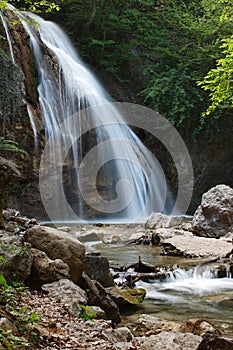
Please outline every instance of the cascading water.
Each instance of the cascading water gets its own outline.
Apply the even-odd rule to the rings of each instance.
[[[11,59],[13,64],[16,65],[16,63],[13,49],[10,32],[8,26],[7,22],[4,17],[4,15],[1,10],[0,13],[0,18],[2,22],[6,34],[6,38],[8,43],[10,55]],[[37,132],[35,124],[34,117],[29,104],[26,100],[25,100],[22,101],[26,104],[29,117],[31,125],[33,132],[34,137],[35,153],[38,157],[39,152],[38,141]],[[10,8],[14,11],[15,11],[13,6],[9,5]]]
[[[8,27],[7,22],[6,22],[4,17],[1,11],[0,12],[0,18],[2,22],[6,35],[7,40],[9,47],[10,54],[11,58],[13,64],[15,64],[15,60],[14,56],[13,49],[11,41],[10,33]]]
[[[153,211],[164,211],[164,205],[167,194],[167,186],[163,173],[151,154],[129,127],[123,120],[116,108],[110,103],[104,90],[85,66],[75,51],[66,35],[56,24],[46,21],[35,15],[27,14],[39,24],[38,30],[25,22],[24,26],[30,36],[38,73],[38,88],[40,105],[44,119],[46,136],[50,141],[50,153],[49,160],[50,174],[55,174],[63,162],[64,154],[67,155],[62,168],[67,170],[65,176],[63,172],[63,183],[69,183],[66,195],[70,205],[81,219],[116,220],[129,222],[135,219],[139,221],[147,217]],[[83,137],[76,139],[77,129],[82,136],[82,127],[83,123],[91,122],[94,117],[96,126],[94,133],[97,145],[101,144],[101,150],[97,152],[89,163],[80,165],[83,158]],[[110,190],[104,199],[104,204],[99,211],[98,206],[99,195],[95,188],[92,194],[88,177],[92,172],[92,162],[97,161],[98,169],[98,175],[103,174],[103,179],[96,180],[104,185],[109,184]],[[69,221],[73,219],[72,215],[64,209],[60,201],[51,200],[53,221]],[[60,191],[59,183],[56,184],[56,176],[53,176],[51,187],[56,193]],[[82,197],[89,202],[89,207],[97,209],[94,213],[89,214]],[[69,124],[69,130],[62,131],[64,121]],[[45,52],[44,47],[48,48],[47,53],[50,57],[50,63]],[[107,170],[102,172],[102,167],[105,164]],[[84,121],[82,111],[86,107]],[[57,197],[51,193],[50,198]],[[75,115],[70,122],[69,118]],[[59,137],[56,133],[59,128]],[[99,105],[104,107],[99,110]]]
[[[171,199],[163,172],[159,164],[140,140],[124,121],[122,116],[110,101],[106,93],[81,60],[65,34],[56,24],[44,20],[35,14],[16,12],[29,35],[37,72],[39,100],[42,114],[44,119],[45,134],[49,144],[49,157],[41,166],[46,183],[41,193],[43,201],[47,205],[46,210],[51,221],[76,221],[77,217],[82,220],[95,221],[105,220],[120,222],[142,221],[146,219],[152,211],[167,212],[171,209]],[[24,19],[31,18],[38,23],[38,28]],[[63,198],[69,202],[68,211],[63,203]],[[96,152],[88,152],[90,145]],[[31,120],[35,137],[36,130]],[[59,177],[62,168],[62,183]],[[86,131],[89,137],[82,136]],[[10,4],[11,11],[16,11]],[[85,128],[88,123],[90,127]]]

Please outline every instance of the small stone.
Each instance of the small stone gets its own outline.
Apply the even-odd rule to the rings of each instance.
[[[8,319],[3,317],[4,318],[0,318],[0,329],[4,330],[5,331],[11,331],[14,335],[18,335],[18,330],[14,323],[12,322]]]

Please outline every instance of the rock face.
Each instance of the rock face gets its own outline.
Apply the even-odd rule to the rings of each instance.
[[[92,254],[87,254],[85,257],[85,270],[88,276],[92,279],[97,281],[102,284],[103,287],[109,287],[114,285],[114,280],[109,268],[109,263],[107,258],[98,255]]]
[[[171,255],[177,256],[194,257],[205,257],[220,256],[225,257],[231,253],[232,249],[232,243],[221,239],[222,240],[212,238],[208,238],[192,236],[174,236],[173,238],[167,239],[162,242],[162,247],[165,253]]]
[[[170,216],[163,214],[155,212],[151,214],[145,225],[145,227],[150,229],[161,228],[165,228],[174,227],[180,225],[182,222],[183,218],[178,216]]]
[[[23,243],[20,237],[8,232],[1,230],[0,233],[0,255],[2,258],[0,266],[0,273],[4,274],[5,278],[9,281],[25,281],[29,277],[33,259],[33,255],[31,253],[28,245]]]
[[[195,212],[192,224],[193,224],[193,229],[195,234],[201,236],[218,238],[225,235],[233,229],[233,188],[225,185],[218,185],[212,188],[202,196],[201,204]]]
[[[2,214],[3,210],[3,195],[6,189],[5,188],[8,183],[14,180],[19,177],[21,175],[16,166],[13,162],[4,158],[0,157],[0,228],[4,228],[4,223]],[[1,114],[1,109],[0,112]]]
[[[85,292],[71,281],[66,279],[63,279],[56,282],[50,284],[46,284],[42,287],[42,291],[49,294],[52,297],[59,301],[66,307],[68,307],[68,312],[69,310],[70,314],[78,317],[80,315],[81,309],[80,304],[87,304],[87,297]]]
[[[61,279],[70,279],[69,270],[69,266],[60,259],[52,260],[43,252],[34,248],[31,248],[31,251],[34,257],[30,275],[29,280],[30,287],[34,289],[39,289],[45,284],[51,283],[57,281]]]
[[[64,261],[69,267],[69,271],[71,279],[75,284],[81,276],[84,269],[84,261],[85,247],[75,238],[71,234],[53,228],[42,226],[37,225],[27,230],[25,234],[25,240],[30,243],[32,247],[42,251],[46,253],[49,258],[53,260],[60,259]]]

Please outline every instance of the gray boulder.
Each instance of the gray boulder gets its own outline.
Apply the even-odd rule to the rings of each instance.
[[[75,284],[81,276],[84,269],[85,248],[83,244],[69,233],[58,230],[54,228],[42,226],[37,225],[27,230],[25,234],[25,240],[30,243],[32,247],[42,251],[46,253],[49,258],[53,260],[60,259],[64,261],[69,267],[69,271],[71,279]]]
[[[201,236],[218,238],[225,235],[229,232],[233,230],[233,190],[231,187],[224,185],[218,185],[212,188],[202,196],[201,204],[196,211],[192,222],[194,234]]]
[[[51,297],[58,301],[67,308],[71,315],[78,317],[79,317],[80,314],[82,310],[81,309],[80,304],[87,304],[87,297],[85,292],[71,281],[67,279],[63,279],[56,282],[54,282],[50,284],[46,284],[42,286],[42,291],[49,294]]]
[[[177,216],[171,216],[156,212],[153,212],[150,216],[145,225],[145,227],[149,229],[162,228],[166,228],[173,227],[177,226],[181,224],[183,220],[183,217]]]
[[[33,256],[29,248],[29,245],[24,243],[21,237],[9,232],[0,229],[0,254],[1,258],[0,265],[0,271],[5,277],[7,281],[25,281],[29,277],[33,260]]]
[[[140,346],[140,350],[192,350],[196,350],[202,339],[200,336],[195,335],[188,333],[184,334],[180,333],[164,331],[156,335],[151,335],[150,337],[142,339],[142,345]]]
[[[61,279],[70,279],[69,268],[67,264],[60,259],[52,260],[43,252],[34,248],[31,248],[31,251],[34,257],[30,275],[29,280],[30,287],[34,289],[39,289],[45,284],[51,283],[57,281]]]
[[[163,331],[171,331],[176,332],[179,330],[180,326],[179,322],[165,320],[158,317],[153,316],[145,314],[141,314],[133,323],[129,324],[129,327],[134,336],[139,337],[144,336],[155,335]]]
[[[103,257],[98,254],[88,253],[85,257],[85,271],[90,278],[99,282],[103,287],[107,287],[114,286],[114,282],[113,277],[110,271],[108,258],[104,257]]]

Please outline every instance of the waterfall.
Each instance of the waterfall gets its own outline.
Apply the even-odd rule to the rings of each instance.
[[[25,100],[24,102],[26,103],[28,115],[30,120],[31,126],[33,131],[34,139],[34,148],[36,149],[34,149],[36,157],[37,156],[39,156],[39,151],[38,138],[37,131],[32,110],[29,104]]]
[[[167,204],[171,199],[167,192],[167,186],[164,174],[159,164],[150,152],[126,123],[102,87],[80,58],[65,33],[54,23],[44,20],[36,15],[28,13],[18,14],[22,20],[23,16],[28,16],[39,24],[38,28],[23,20],[24,29],[29,33],[37,71],[39,100],[42,114],[44,119],[45,133],[49,146],[46,162],[41,165],[44,180],[41,196],[52,221],[75,221],[77,217],[85,221],[112,221],[121,222],[142,221],[146,219],[152,211],[167,212]],[[64,199],[68,202],[68,206],[64,205]]]
[[[5,20],[3,15],[1,11],[0,12],[0,17],[5,31],[7,40],[9,47],[9,48],[11,59],[13,63],[14,64],[15,64],[15,60],[14,56],[13,49],[12,45],[11,40],[9,29],[6,21]]]

